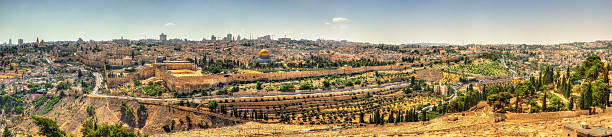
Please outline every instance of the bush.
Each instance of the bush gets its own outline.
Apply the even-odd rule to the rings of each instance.
[[[231,92],[238,92],[240,90],[238,86],[235,86],[231,88]]]
[[[47,104],[46,103],[44,110],[43,108],[42,114],[46,114],[53,109],[54,105],[62,98],[58,96],[53,97]]]
[[[314,89],[314,85],[313,87],[312,83],[308,82],[304,82],[306,83],[301,83],[299,86],[299,90],[305,90]]]
[[[330,84],[331,85],[329,81],[328,80],[324,80],[322,83],[324,88],[330,88]]]
[[[262,90],[263,89],[262,84],[264,83],[260,82],[257,82],[256,89],[258,90]]]
[[[116,137],[136,137],[136,134],[127,130],[122,128],[121,124],[109,125],[105,123],[100,125],[97,124],[97,119],[95,118],[91,118],[83,123],[81,133],[82,133],[84,137],[99,137],[103,136]]]
[[[142,85],[142,84],[138,78],[134,78],[133,81],[135,87],[137,87],[141,85]]]
[[[122,119],[126,120],[126,123],[132,126],[133,126],[133,123],[135,119],[134,112],[134,111],[131,107],[127,106],[128,105],[124,102],[123,101],[120,107],[120,110],[122,115]]]
[[[32,116],[32,117],[34,124],[38,126],[39,127],[39,131],[38,134],[41,135],[49,137],[61,137],[66,136],[66,133],[64,131],[60,130],[58,125],[57,125],[56,121],[52,120],[51,119],[37,116]]]
[[[56,88],[58,89],[56,90],[66,90],[70,88],[70,84],[69,86],[66,82],[63,81],[59,83]]]
[[[167,133],[171,132],[171,129],[169,125],[167,124],[166,124],[162,126],[162,129]]]
[[[282,85],[279,89],[279,91],[286,92],[294,92],[295,90],[295,86],[291,84],[285,84],[287,85]]]
[[[224,95],[228,94],[228,93],[227,89],[223,88],[225,89],[221,89],[216,92],[217,95]]]
[[[89,117],[91,117],[95,116],[95,112],[93,107],[92,106],[88,106],[86,110]]]
[[[216,101],[209,101],[208,104],[208,108],[212,111],[213,111],[217,108],[218,104]]]
[[[46,102],[48,101],[48,100],[47,96],[42,96],[44,97],[39,98],[34,101],[35,103],[33,104],[37,107],[41,106],[42,105]]]

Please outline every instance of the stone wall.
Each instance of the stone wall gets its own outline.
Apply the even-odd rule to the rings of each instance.
[[[579,111],[568,111],[552,112],[532,113],[518,113],[506,114],[505,117],[506,120],[533,120],[552,119],[557,119],[574,117],[582,115],[588,115],[588,110],[581,110]]]
[[[136,78],[141,79],[146,79],[151,77],[156,76],[156,72],[157,70],[150,66],[145,66],[145,68],[141,70],[136,73],[132,74],[122,77],[106,78],[106,83],[108,87],[116,87],[128,82],[129,82]]]
[[[282,80],[310,77],[344,74],[352,74],[361,73],[369,71],[378,71],[396,69],[405,69],[410,67],[410,65],[406,65],[400,66],[396,65],[390,66],[369,66],[353,68],[345,68],[332,70],[312,71],[281,72],[273,73],[247,74],[217,75],[195,76],[184,76],[178,77],[173,75],[166,70],[181,69],[197,69],[197,66],[189,63],[158,63],[144,69],[135,74],[130,75],[123,77],[111,78],[107,78],[107,85],[110,87],[115,87],[125,83],[129,82],[135,78],[144,79],[149,78],[154,76],[165,81],[168,88],[173,91],[184,92],[188,92],[201,89],[209,89],[221,83],[225,84],[239,82],[254,82],[259,81]]]

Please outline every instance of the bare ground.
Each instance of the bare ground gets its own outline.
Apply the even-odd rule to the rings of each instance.
[[[451,114],[426,122],[415,122],[395,124],[387,124],[383,126],[377,126],[369,125],[343,129],[334,129],[326,125],[305,125],[265,124],[250,122],[229,127],[191,131],[179,132],[171,134],[162,134],[154,136],[562,136],[562,132],[563,124],[572,123],[588,122],[592,126],[596,126],[612,128],[612,111],[595,115],[584,115],[565,118],[557,118],[556,116],[575,112],[549,112],[545,116],[534,118],[517,119],[500,122],[495,122],[492,113],[487,113],[486,108],[483,110],[472,112],[459,113]],[[540,114],[507,114],[516,116],[519,115],[531,116]],[[457,117],[458,119],[454,121],[448,118]],[[550,115],[556,117],[545,117]]]

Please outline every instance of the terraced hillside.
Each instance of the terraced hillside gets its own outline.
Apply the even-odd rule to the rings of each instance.
[[[163,126],[167,125],[171,126],[171,131],[184,131],[192,129],[211,127],[221,127],[244,122],[242,120],[208,112],[199,111],[192,108],[170,105],[176,103],[171,101],[145,101],[121,99],[83,96],[77,97],[67,96],[58,101],[48,113],[43,113],[45,105],[29,108],[26,113],[28,115],[38,115],[56,120],[61,129],[70,134],[79,135],[82,122],[88,119],[93,111],[93,116],[97,117],[100,123],[107,123],[111,124],[122,123],[123,127],[144,134],[156,134],[165,133]],[[20,131],[31,134],[35,134],[40,129],[32,123],[32,118],[26,119],[13,119],[13,121],[22,121],[15,127]],[[132,111],[122,111],[122,104],[125,104],[123,108],[128,108]],[[91,108],[89,113],[87,108]],[[130,114],[132,118],[128,118]]]

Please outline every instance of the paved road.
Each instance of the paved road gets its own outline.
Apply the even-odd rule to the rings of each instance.
[[[100,73],[98,72],[93,72],[93,74],[95,77],[95,83],[96,81],[94,89],[92,92],[93,95],[98,95],[98,91],[102,86],[102,81],[103,79]]]

